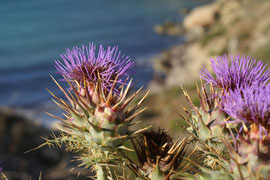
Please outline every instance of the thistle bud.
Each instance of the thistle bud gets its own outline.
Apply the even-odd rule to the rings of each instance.
[[[182,161],[183,155],[184,157],[186,146],[186,142],[184,138],[181,142],[173,143],[171,138],[163,129],[158,129],[158,131],[147,131],[142,133],[138,138],[139,139],[132,141],[135,148],[138,159],[140,163],[138,169],[142,173],[144,177],[147,177],[151,179],[164,179],[169,180],[176,170],[180,167]]]
[[[102,90],[100,96],[99,95],[100,103],[96,107],[92,117],[90,120],[91,126],[89,130],[93,141],[98,144],[104,147],[117,147],[122,145],[128,137],[133,133],[129,131],[130,124],[133,119],[140,113],[146,109],[142,109],[141,111],[137,112],[136,111],[141,105],[148,93],[143,97],[135,107],[127,110],[124,110],[127,106],[140,90],[138,91],[129,98],[126,98],[131,84],[131,80],[124,92],[117,95],[113,95],[113,89],[115,85],[112,86],[111,90],[106,98],[101,95],[104,94]]]

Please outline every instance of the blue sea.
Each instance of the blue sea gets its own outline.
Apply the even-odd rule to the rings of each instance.
[[[54,61],[60,58],[60,54],[64,52],[66,48],[70,48],[93,42],[97,45],[102,44],[105,46],[118,46],[122,53],[132,58],[136,63],[134,78],[138,87],[144,85],[145,87],[152,77],[151,61],[152,57],[166,48],[182,42],[184,38],[178,37],[158,36],[153,29],[153,25],[169,20],[180,22],[183,17],[180,13],[180,8],[185,8],[189,9],[208,2],[204,0],[0,0],[0,7],[0,106],[5,106],[22,109],[33,113],[33,117],[44,119],[43,115],[43,111],[60,111],[52,105],[51,96],[46,90],[46,87],[61,97],[61,93],[51,79],[50,74],[58,78],[60,77],[55,73]]]

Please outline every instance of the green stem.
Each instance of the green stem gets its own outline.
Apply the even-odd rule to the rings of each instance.
[[[99,165],[97,165],[97,180],[108,180],[108,173],[106,167]]]

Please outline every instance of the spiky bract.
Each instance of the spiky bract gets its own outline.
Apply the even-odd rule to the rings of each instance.
[[[219,133],[218,129],[217,128],[224,119],[224,113],[219,109],[219,105],[220,101],[219,97],[215,94],[218,94],[212,85],[209,89],[209,92],[207,92],[206,88],[202,83],[200,89],[197,85],[197,90],[199,97],[201,105],[202,106],[198,107],[193,104],[191,99],[187,92],[183,89],[183,92],[190,106],[190,110],[187,110],[187,109],[183,107],[183,109],[186,113],[187,117],[183,115],[182,116],[189,125],[187,129],[195,139],[200,140],[204,142],[213,141],[215,142]],[[224,128],[224,125],[219,126]]]
[[[200,107],[196,107],[192,102],[187,92],[184,89],[183,91],[190,106],[190,111],[183,107],[184,111],[186,112],[186,116],[182,115],[182,116],[188,124],[187,131],[192,135],[191,142],[198,142],[198,147],[197,152],[200,158],[199,159],[204,165],[213,169],[217,169],[220,168],[220,162],[223,163],[224,159],[216,159],[227,153],[224,150],[224,145],[219,137],[225,133],[225,124],[221,124],[224,120],[224,114],[219,108],[219,99],[216,95],[217,93],[214,87],[212,86],[207,90],[205,86],[201,82],[201,89],[197,85],[197,89],[201,105]]]
[[[125,85],[126,81],[129,76],[129,72],[134,65],[134,62],[128,57],[126,57],[119,52],[117,47],[108,47],[106,51],[100,44],[99,50],[96,56],[96,46],[92,43],[90,43],[89,46],[82,45],[82,48],[76,47],[71,48],[73,49],[67,49],[65,53],[61,54],[62,62],[59,60],[56,61],[56,68],[58,72],[70,81],[78,83],[79,86],[84,86],[86,82],[90,90],[96,86],[98,80],[102,81],[101,82],[101,87],[109,91],[117,77],[117,87],[120,87],[121,85]],[[120,90],[116,87],[113,91],[117,92]]]
[[[214,87],[223,89],[224,91],[233,90],[239,88],[247,88],[245,87],[255,88],[259,86],[265,86],[268,82],[270,78],[270,69],[265,70],[266,66],[260,61],[257,62],[256,59],[252,58],[248,56],[242,56],[238,55],[234,57],[231,54],[229,58],[226,54],[223,56],[219,56],[215,58],[210,59],[212,69],[214,73],[213,77],[210,72],[205,68],[199,73],[202,79],[206,80],[206,82],[213,85]]]
[[[103,147],[113,148],[121,146],[128,138],[133,132],[129,131],[130,124],[135,117],[140,113],[144,111],[145,109],[136,112],[141,106],[148,93],[132,108],[125,110],[127,106],[138,93],[141,89],[128,98],[126,97],[130,88],[131,82],[127,85],[126,89],[121,91],[119,95],[114,94],[113,92],[117,79],[116,79],[107,96],[104,93],[104,89],[100,88],[98,91],[99,92],[98,96],[99,102],[95,108],[88,104],[83,100],[79,94],[78,90],[67,80],[73,91],[68,93],[55,81],[59,87],[63,92],[66,96],[70,103],[70,105],[61,99],[60,99],[53,95],[56,99],[58,101],[57,104],[66,111],[66,115],[67,119],[57,118],[62,120],[63,124],[61,130],[72,135],[73,134],[82,133],[88,139]]]
[[[147,177],[151,179],[156,179],[160,178],[165,179],[170,179],[170,176],[175,173],[176,170],[179,170],[181,162],[182,162],[186,147],[186,141],[184,138],[181,142],[173,143],[171,138],[163,129],[158,129],[157,131],[153,130],[143,132],[137,139],[132,142],[135,148],[137,156],[139,160],[140,164],[137,171],[141,170],[143,172],[143,176]]]

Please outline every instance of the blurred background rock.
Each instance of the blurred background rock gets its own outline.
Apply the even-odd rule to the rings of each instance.
[[[51,133],[49,129],[44,128],[41,124],[11,109],[5,108],[0,109],[0,154],[1,164],[4,173],[10,180],[23,179],[21,180],[38,179],[41,173],[43,179],[88,179],[85,177],[91,175],[90,170],[86,171],[85,169],[79,168],[72,169],[73,166],[77,166],[75,162],[71,162],[71,155],[60,149],[45,147],[26,153],[28,151],[42,144],[45,141],[40,137],[47,137]]]

